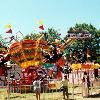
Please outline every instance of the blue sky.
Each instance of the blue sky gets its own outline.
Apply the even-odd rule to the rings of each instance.
[[[75,23],[85,23],[83,22],[90,24],[90,23],[94,25],[96,28],[100,28],[100,0],[0,0],[0,34],[3,34],[3,36],[6,36],[5,30],[7,30],[3,27],[7,24],[11,24],[13,27],[13,34],[20,30],[24,35],[31,33],[33,31],[39,32],[38,25],[38,21],[42,19],[44,21],[45,29],[46,31],[49,27],[53,27],[56,29],[60,32],[62,37],[64,37],[66,35],[68,28],[75,25]]]

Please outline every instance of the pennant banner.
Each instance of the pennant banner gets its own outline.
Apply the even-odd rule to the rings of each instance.
[[[6,26],[5,24],[5,28],[11,28],[12,27],[11,24],[7,24]]]
[[[40,26],[43,25],[43,20],[39,20],[39,24]]]
[[[12,29],[10,29],[5,32],[7,33],[12,33]]]
[[[44,26],[42,25],[38,27],[42,30],[44,30]]]

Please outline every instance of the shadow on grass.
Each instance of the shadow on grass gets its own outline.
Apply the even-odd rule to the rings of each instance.
[[[15,97],[10,97],[10,99],[19,98],[27,98],[24,96],[13,96]],[[7,98],[8,97],[4,98],[7,99]]]
[[[88,97],[95,98],[100,98],[100,94],[94,94],[96,95],[91,95]]]
[[[76,100],[74,99],[63,99],[66,100]]]

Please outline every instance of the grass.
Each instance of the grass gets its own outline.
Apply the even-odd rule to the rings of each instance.
[[[10,100],[36,100],[35,93],[21,93],[23,94],[19,93],[10,93]],[[41,93],[41,100],[63,100],[63,96],[62,91],[60,91],[58,92],[45,93]],[[6,91],[6,87],[5,89],[0,89],[0,100],[7,100],[7,96],[8,96]],[[72,100],[72,95],[71,93],[70,96],[71,99],[69,100]]]
[[[99,100],[100,99],[100,95],[96,96],[97,95],[94,96],[89,97],[91,98],[83,98],[82,95],[82,87],[80,86],[79,88],[76,84],[74,87],[74,95],[72,95],[73,93],[73,89],[71,84],[69,87],[69,96],[70,100],[73,100],[74,97],[76,100]],[[10,100],[36,100],[35,93],[21,93],[23,94],[19,93],[10,93]],[[63,100],[63,96],[62,91],[57,91],[59,92],[47,93],[41,93],[41,100]],[[0,100],[7,100],[7,96],[8,97],[6,88],[0,88]],[[93,88],[93,93],[95,91]]]

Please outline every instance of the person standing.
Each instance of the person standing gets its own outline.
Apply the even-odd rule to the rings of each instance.
[[[43,84],[42,82],[43,88],[43,92],[46,93],[48,89],[48,82],[49,84],[46,74],[45,77],[43,79]]]
[[[88,73],[85,71],[83,77],[83,97],[88,97],[89,96],[89,92],[90,82]]]
[[[67,75],[65,75],[63,80],[62,80],[63,92],[63,98],[64,100],[66,95],[68,100],[69,97],[68,92],[68,80]]]
[[[34,82],[33,81],[34,90],[36,94],[36,99],[39,100],[40,100],[41,87],[41,81],[40,81],[38,76]]]

